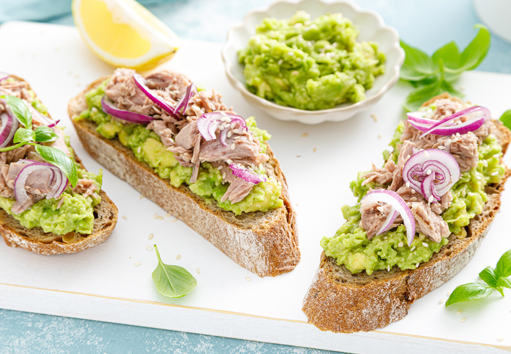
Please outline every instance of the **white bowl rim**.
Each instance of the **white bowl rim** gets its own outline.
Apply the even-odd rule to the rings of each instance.
[[[393,68],[394,74],[389,81],[382,86],[373,96],[356,103],[343,107],[338,107],[322,110],[306,110],[280,105],[260,97],[254,94],[247,89],[245,84],[241,82],[232,74],[231,70],[233,65],[227,57],[227,51],[233,43],[233,32],[245,26],[249,17],[256,13],[263,13],[268,12],[273,8],[279,4],[284,3],[291,5],[299,5],[309,0],[301,0],[297,2],[282,0],[273,3],[267,8],[254,9],[248,12],[244,17],[243,22],[231,28],[228,32],[227,37],[227,41],[223,46],[221,52],[226,74],[231,82],[244,94],[249,96],[257,101],[264,106],[279,110],[292,112],[299,115],[307,115],[311,116],[322,115],[335,112],[349,111],[356,108],[376,103],[381,97],[385,93],[396,84],[399,79],[400,68],[404,62],[405,56],[404,50],[400,46],[399,36],[397,30],[392,27],[385,24],[380,14],[372,10],[362,10],[359,6],[348,0],[342,0],[330,2],[325,2],[322,0],[314,0],[327,6],[337,3],[343,3],[352,8],[355,12],[372,15],[376,20],[381,30],[386,30],[392,33],[394,40],[394,44],[390,47],[397,50],[399,56],[396,63]]]

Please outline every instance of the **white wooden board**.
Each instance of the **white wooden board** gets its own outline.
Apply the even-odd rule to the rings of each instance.
[[[119,208],[119,222],[110,239],[103,245],[79,254],[47,257],[0,245],[0,308],[11,309],[246,339],[351,352],[374,353],[446,353],[462,350],[466,353],[498,353],[511,350],[511,296],[503,298],[496,294],[484,301],[447,309],[438,302],[459,284],[476,280],[480,270],[495,263],[504,251],[511,248],[509,216],[511,212],[511,193],[504,193],[502,212],[496,217],[492,230],[472,261],[450,282],[413,304],[406,318],[379,331],[346,335],[319,331],[307,322],[301,308],[303,297],[317,268],[321,251],[319,241],[324,236],[331,236],[343,222],[340,206],[356,203],[347,186],[359,170],[369,170],[371,161],[380,164],[382,151],[390,140],[396,125],[403,116],[401,106],[409,88],[403,85],[396,86],[371,110],[345,122],[309,126],[275,120],[247,104],[227,82],[220,56],[221,44],[196,41],[183,41],[183,47],[166,67],[182,71],[198,83],[223,93],[225,102],[245,117],[256,115],[260,126],[270,131],[273,136],[271,144],[281,162],[289,183],[292,200],[297,210],[302,261],[293,272],[274,278],[259,278],[237,265],[183,223],[171,217],[155,221],[154,214],[164,216],[165,212],[147,199],[139,200],[139,193],[105,170],[104,188]],[[85,153],[67,116],[66,107],[69,100],[97,77],[111,73],[112,68],[98,59],[84,46],[75,28],[13,21],[0,27],[0,71],[13,73],[28,80],[54,117],[62,120],[77,152],[89,170],[97,172],[101,167]],[[511,107],[511,76],[480,72],[465,73],[459,84],[471,100],[490,108],[495,117]],[[199,282],[196,290],[184,298],[172,300],[159,296],[150,277],[157,264],[155,253],[145,248],[158,244],[164,262],[183,266],[192,272]],[[380,119],[376,123],[369,115],[374,114]]]

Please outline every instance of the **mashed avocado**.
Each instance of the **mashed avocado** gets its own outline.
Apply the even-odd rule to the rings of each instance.
[[[247,48],[239,51],[239,61],[245,66],[244,73],[247,88],[255,94],[263,98],[274,101],[278,104],[308,110],[318,110],[331,108],[344,102],[358,102],[365,99],[365,91],[373,86],[375,77],[384,73],[385,55],[378,50],[378,45],[373,42],[357,42],[358,31],[349,19],[345,18],[340,13],[324,15],[311,21],[309,13],[298,11],[290,20],[279,20],[272,18],[265,18],[256,29],[256,34],[249,40]]]
[[[346,222],[336,233],[333,237],[324,237],[320,243],[326,255],[337,259],[338,264],[344,264],[348,270],[354,273],[365,271],[371,275],[375,270],[388,269],[396,265],[401,269],[416,269],[420,263],[428,261],[434,253],[438,252],[442,246],[448,243],[447,237],[438,243],[432,241],[420,233],[416,236],[411,246],[407,246],[406,230],[405,226],[401,225],[395,229],[368,240],[365,231],[359,227],[361,216],[359,211],[360,203],[353,207],[345,206],[341,208]],[[487,184],[500,182],[505,174],[505,166],[499,162],[502,155],[502,149],[494,135],[490,134],[478,148],[479,154],[479,161],[476,167],[462,174],[460,179],[451,189],[453,200],[451,206],[443,212],[441,216],[448,225],[451,232],[461,239],[467,236],[463,228],[469,224],[471,219],[482,212],[485,204],[488,199],[485,189]],[[362,187],[363,178],[361,176],[366,172],[360,172],[356,180],[350,183],[350,188],[359,202],[367,193],[369,189],[380,187],[377,183],[371,182]],[[401,121],[390,144],[393,149],[393,153],[387,151],[384,155],[385,160],[397,156],[396,146],[403,132],[404,125]]]
[[[192,192],[202,197],[208,202],[215,201],[222,208],[238,215],[243,212],[266,211],[277,208],[284,204],[280,197],[282,185],[273,179],[255,185],[247,196],[240,202],[233,204],[229,201],[221,202],[222,197],[227,190],[229,184],[222,184],[222,177],[220,172],[207,162],[201,163],[197,182],[189,184],[193,168],[181,166],[175,158],[172,152],[167,151],[156,133],[139,124],[123,124],[113,120],[111,116],[103,112],[101,108],[101,102],[107,82],[106,80],[101,86],[86,93],[88,108],[75,119],[89,119],[98,125],[97,132],[109,139],[117,137],[122,144],[130,148],[138,160],[145,162],[163,179],[169,179],[172,186],[178,187],[184,183],[189,187]],[[258,128],[254,117],[249,117],[246,122],[248,127],[259,140],[263,154],[267,148],[265,142],[271,138],[267,131]],[[264,174],[265,170],[261,170],[260,173]]]

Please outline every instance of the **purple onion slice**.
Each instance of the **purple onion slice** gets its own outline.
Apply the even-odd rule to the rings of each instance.
[[[113,105],[113,103],[104,95],[101,101],[103,111],[108,114],[114,117],[127,121],[131,123],[143,124],[147,124],[151,122],[155,118],[148,116],[128,111],[119,109]]]
[[[240,178],[250,183],[257,184],[261,182],[266,182],[267,179],[263,176],[255,173],[244,168],[234,163],[233,163],[228,166],[231,168],[232,172],[235,176]]]

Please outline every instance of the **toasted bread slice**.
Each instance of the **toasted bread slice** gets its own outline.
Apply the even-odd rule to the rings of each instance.
[[[149,165],[138,160],[130,149],[121,144],[117,139],[107,139],[96,132],[96,125],[92,122],[84,120],[80,121],[72,120],[77,133],[85,148],[92,157],[121,179],[125,180],[146,197],[156,203],[167,212],[180,219],[238,264],[261,277],[268,276],[275,276],[294,270],[300,259],[295,214],[289,199],[286,180],[279,163],[268,145],[268,154],[270,158],[265,167],[269,175],[276,178],[282,185],[282,196],[285,206],[266,212],[244,213],[238,216],[221,208],[214,203],[208,203],[202,198],[191,192],[187,186],[182,185],[178,188],[158,176]],[[69,102],[68,113],[71,118],[81,113],[87,106],[85,99],[85,93],[96,87],[109,77],[102,77],[91,84],[83,91]]]
[[[444,284],[460,271],[470,260],[486,235],[493,220],[501,205],[500,195],[504,189],[504,183],[511,174],[509,168],[500,184],[487,186],[486,190],[489,199],[484,208],[482,213],[471,220],[470,224],[466,227],[467,237],[459,240],[451,233],[448,243],[428,261],[413,270],[401,270],[396,266],[389,271],[383,270],[375,271],[371,276],[364,272],[353,274],[343,265],[339,266],[334,258],[325,256],[323,251],[319,268],[303,301],[303,309],[309,321],[321,330],[348,333],[362,331],[369,331],[386,326],[405,317],[411,304],[418,299]],[[511,140],[511,132],[499,121],[494,120],[491,132],[498,137],[505,153]],[[433,99],[450,97],[442,95]]]
[[[19,247],[32,252],[45,255],[70,254],[80,252],[93,247],[102,243],[110,236],[117,222],[117,216],[118,212],[117,208],[104,191],[100,190],[101,202],[93,208],[95,217],[93,231],[90,235],[75,233],[65,235],[60,235],[44,232],[42,228],[38,227],[32,229],[28,229],[23,226],[15,219],[0,208],[0,233],[8,247]],[[75,153],[75,158],[80,165],[84,168],[82,163]],[[21,78],[11,75],[11,76],[20,81],[27,82]]]

